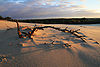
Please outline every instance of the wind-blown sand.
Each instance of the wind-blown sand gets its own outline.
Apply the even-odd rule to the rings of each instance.
[[[17,34],[16,23],[7,21],[0,21],[0,63],[0,67],[100,67],[100,44],[93,43],[96,41],[100,43],[100,39],[99,35],[100,31],[100,27],[92,26],[83,26],[67,25],[60,25],[54,24],[56,25],[50,24],[47,25],[58,27],[61,28],[66,28],[64,27],[68,26],[69,29],[80,29],[80,32],[83,34],[88,36],[87,39],[87,43],[83,42],[81,39],[77,38],[71,34],[70,33],[66,33],[62,32],[49,28],[47,28],[43,30],[39,30],[36,32],[34,34],[33,40],[28,38],[24,39],[19,39]],[[20,23],[19,22],[20,26],[29,26],[31,27],[35,24],[29,23]],[[66,48],[62,45],[67,42],[73,47],[69,48]],[[8,62],[2,62],[1,60],[3,55],[4,56],[7,58]],[[42,24],[42,26],[47,26],[46,24]],[[53,42],[51,41],[54,41],[54,45],[50,44]],[[18,46],[18,45],[22,44],[24,46]],[[38,25],[40,25],[39,23]]]

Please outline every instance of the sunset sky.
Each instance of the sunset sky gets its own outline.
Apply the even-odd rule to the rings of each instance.
[[[83,17],[90,18],[88,17],[93,18],[100,18],[100,0],[0,0],[0,15],[5,17],[8,16],[13,17],[11,18],[24,19],[39,18],[72,18],[70,17],[79,18]]]

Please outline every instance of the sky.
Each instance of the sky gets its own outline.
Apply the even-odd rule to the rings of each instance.
[[[4,17],[9,16],[15,19],[34,19],[49,18],[80,18],[84,17],[89,18],[100,18],[100,0],[0,0],[0,15]]]

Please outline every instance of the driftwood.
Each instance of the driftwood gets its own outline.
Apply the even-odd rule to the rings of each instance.
[[[74,33],[77,33],[80,29],[73,31],[67,29],[67,31],[66,29],[62,29],[51,26],[46,26],[42,27],[35,27],[32,31],[30,35],[31,38],[32,33],[33,35],[36,29],[41,29],[41,30],[45,28],[52,28],[59,31],[65,32],[68,31],[66,32],[70,33],[79,38],[83,41],[86,42],[86,41],[82,38],[86,36],[82,35],[84,36],[78,36],[80,35]]]
[[[23,38],[22,34],[25,34],[23,35],[30,37],[28,38],[33,39],[31,37],[34,33],[36,30],[44,30],[44,28],[52,28],[56,30],[61,31],[66,33],[66,32],[71,34],[77,37],[78,38],[79,38],[83,41],[87,43],[86,38],[84,37],[88,37],[83,34],[80,34],[80,32],[77,32],[81,29],[73,30],[74,29],[70,30],[67,29],[68,27],[64,29],[62,29],[52,26],[48,26],[38,27],[35,25],[33,29],[30,29],[32,30],[27,33],[25,32],[21,32],[19,26],[18,22],[16,22],[17,24],[17,29],[19,37],[19,38]],[[100,44],[98,42],[95,43]]]
[[[24,34],[24,35],[29,37],[30,39],[31,37],[37,29],[42,30],[45,28],[52,28],[59,31],[66,32],[67,30],[67,32],[72,34],[81,39],[85,42],[87,42],[83,39],[81,38],[85,36],[80,36],[74,33],[76,32],[76,33],[81,29],[76,30],[72,30],[74,31],[66,29],[61,29],[56,27],[50,26],[38,27],[34,27],[32,31],[29,32],[31,33],[21,32],[19,26],[18,21],[16,22],[17,24],[17,29],[19,37],[19,38],[23,38],[22,34]]]
[[[17,31],[19,38],[23,38],[22,34],[20,30],[20,28],[18,22],[19,21],[16,21],[17,25]]]

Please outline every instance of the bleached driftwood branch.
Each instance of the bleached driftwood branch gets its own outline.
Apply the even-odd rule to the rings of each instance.
[[[18,21],[16,21],[17,25],[17,31],[19,38],[23,38],[22,33],[21,33]]]
[[[24,32],[21,32],[19,26],[18,22],[15,23],[17,23],[17,27],[19,38],[23,38],[22,34],[24,34],[24,35],[29,37],[30,39],[31,37],[34,33],[36,30],[44,30],[44,28],[52,28],[56,30],[69,33],[77,37],[78,38],[79,38],[83,41],[87,43],[86,39],[85,38],[86,36],[81,34],[80,36],[80,33],[78,31],[81,29],[73,30],[74,29],[69,30],[65,28],[66,29],[62,29],[52,26],[48,26],[38,27],[36,26],[32,29],[34,30],[29,31],[28,33]],[[67,28],[68,28],[68,27],[67,26]]]
[[[42,27],[35,27],[32,31],[30,35],[30,37],[33,33],[34,35],[35,30],[38,29],[42,29],[43,30],[45,28],[52,28],[59,31],[66,32],[66,30],[69,34],[70,33],[79,38],[85,42],[87,42],[81,37],[86,37],[84,36],[80,36],[77,34],[76,33],[81,29],[70,31],[72,30],[65,29],[61,29],[56,27],[50,26],[46,26]]]

